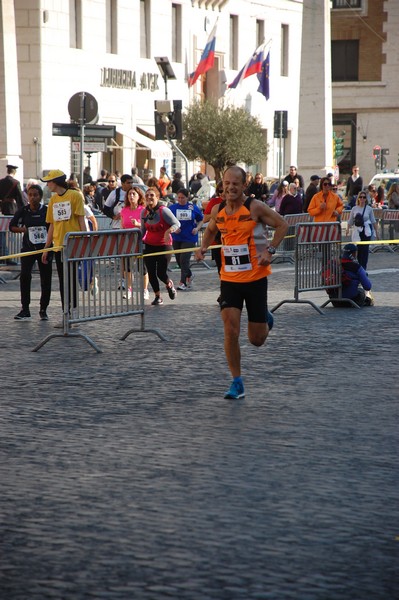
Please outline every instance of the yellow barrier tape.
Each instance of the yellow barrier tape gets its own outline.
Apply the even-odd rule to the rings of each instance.
[[[62,250],[64,246],[56,246],[49,249],[45,249],[27,252],[12,254],[4,256],[0,256],[0,261],[5,260],[10,260],[14,258],[30,256],[31,255],[41,254],[45,252]],[[399,239],[392,240],[384,240],[362,241],[353,242],[349,241],[341,241],[342,246],[349,243],[353,243],[356,245],[382,245],[399,244]],[[182,249],[178,250],[162,251],[144,255],[137,255],[141,257],[146,256],[154,256],[185,253],[190,252],[194,252],[200,248],[200,245],[195,247]],[[217,249],[222,247],[222,245],[212,245],[207,248],[207,250]],[[295,237],[295,235],[285,236],[284,240]]]
[[[0,256],[0,261],[3,260],[9,260],[14,258],[30,256],[31,255],[41,254],[45,252],[56,251],[62,250],[64,246],[55,246],[53,247],[34,251],[24,252],[6,255],[7,256]]]

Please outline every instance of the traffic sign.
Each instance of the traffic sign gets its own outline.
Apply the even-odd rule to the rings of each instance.
[[[87,125],[84,129],[85,136],[99,138],[115,138],[116,134],[116,126],[94,125]],[[73,123],[53,123],[52,128],[52,134],[55,136],[80,137],[81,129],[80,125]]]
[[[88,141],[84,141],[83,151],[87,153],[104,152],[106,151],[106,144],[104,141],[94,142]],[[72,152],[80,152],[81,146],[81,141],[72,141]]]
[[[83,110],[83,124],[88,123],[95,123],[98,119],[98,104],[96,99],[90,94],[86,92],[80,92],[73,95],[70,99],[68,105],[68,111],[72,121],[79,123],[81,122],[82,112]]]
[[[380,156],[381,151],[381,147],[379,145],[375,145],[373,149],[373,158],[376,159]]]

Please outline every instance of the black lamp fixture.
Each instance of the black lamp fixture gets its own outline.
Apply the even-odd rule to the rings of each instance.
[[[171,64],[167,57],[154,57],[155,61],[157,65],[164,80],[165,86],[165,99],[167,99],[167,81],[170,79],[176,79],[176,77]]]

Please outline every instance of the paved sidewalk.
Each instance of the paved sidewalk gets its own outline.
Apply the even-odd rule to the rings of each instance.
[[[224,357],[222,325],[216,303],[218,274],[197,266],[193,290],[146,311],[147,326],[157,327],[169,338],[167,343],[150,334],[134,334],[122,342],[119,338],[135,323],[136,317],[106,320],[81,326],[104,351],[99,355],[82,339],[56,338],[35,354],[30,350],[51,331],[61,313],[58,290],[53,291],[49,322],[38,321],[38,275],[34,278],[31,322],[17,322],[12,318],[19,310],[19,281],[0,285],[1,349],[0,456],[0,598],[6,600],[100,600],[203,600],[207,599],[389,600],[399,597],[398,439],[399,255],[380,252],[370,256],[369,270],[377,306],[360,310],[327,308],[323,317],[308,305],[285,305],[275,312],[275,327],[265,347],[256,349],[247,342],[244,318],[241,339],[246,400],[226,401],[222,397],[230,382]],[[270,307],[293,295],[293,266],[276,265],[269,286]],[[321,304],[327,296],[317,292],[302,295]]]

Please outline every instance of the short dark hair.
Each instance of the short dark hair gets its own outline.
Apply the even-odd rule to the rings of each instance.
[[[43,190],[41,186],[37,184],[32,184],[27,191],[27,193],[28,193],[30,189],[34,189],[38,191],[41,199],[43,198]]]
[[[127,181],[132,180],[132,175],[128,174],[123,174],[121,177],[121,183],[125,183]]]
[[[178,196],[178,194],[182,194],[187,198],[188,198],[190,193],[188,189],[184,188],[180,188],[177,193]]]

